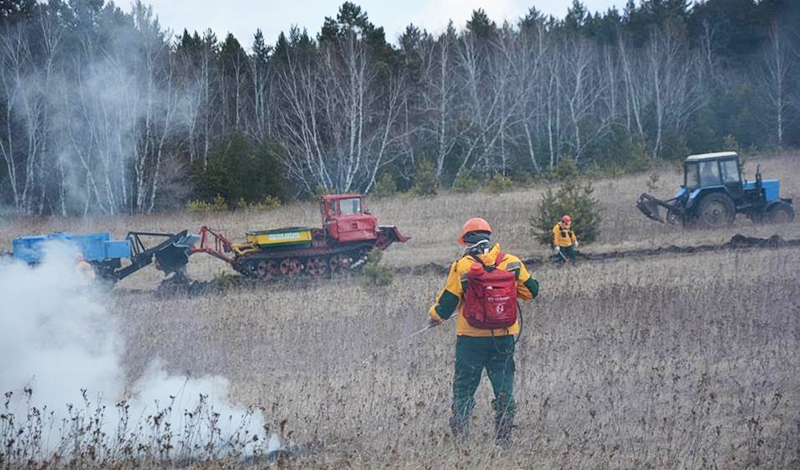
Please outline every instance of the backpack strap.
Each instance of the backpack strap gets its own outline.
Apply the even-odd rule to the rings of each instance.
[[[483,265],[485,269],[489,271],[493,271],[493,270],[498,268],[500,264],[506,255],[504,252],[500,251],[494,261],[493,266],[486,266],[484,262],[479,258],[475,255],[469,255],[474,261],[478,263]]]

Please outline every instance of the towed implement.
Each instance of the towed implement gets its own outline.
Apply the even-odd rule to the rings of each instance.
[[[39,265],[43,260],[47,245],[54,243],[65,244],[75,250],[76,255],[81,255],[81,259],[87,261],[99,278],[112,283],[119,281],[153,263],[167,275],[185,276],[185,269],[192,246],[199,237],[184,230],[175,234],[143,232],[129,232],[124,240],[111,240],[110,233],[76,234],[61,232],[51,234],[20,237],[13,240],[13,258],[31,265]]]
[[[368,253],[373,249],[386,250],[393,242],[405,242],[410,239],[402,235],[395,226],[377,225],[377,218],[365,209],[362,195],[358,194],[324,195],[319,203],[322,220],[322,228],[294,227],[247,232],[244,242],[234,243],[219,233],[207,227],[201,228],[198,245],[191,248],[191,253],[207,253],[230,264],[236,271],[248,277],[268,280],[282,278],[290,279],[302,276],[325,278],[357,269],[365,263]]]
[[[780,180],[764,180],[758,167],[755,181],[747,181],[742,178],[738,154],[732,152],[715,153],[689,156],[683,163],[684,173],[684,182],[674,198],[663,201],[646,193],[641,194],[636,204],[638,209],[647,217],[658,222],[712,228],[728,226],[733,223],[737,214],[743,214],[755,222],[791,222],[795,216],[792,199],[780,197]],[[661,216],[659,208],[665,209],[665,218]]]

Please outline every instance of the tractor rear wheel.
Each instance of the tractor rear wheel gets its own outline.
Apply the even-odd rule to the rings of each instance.
[[[771,223],[788,223],[793,221],[795,217],[795,212],[792,205],[781,201],[773,205],[768,211],[766,215],[766,220]]]
[[[735,205],[729,196],[723,193],[713,193],[704,197],[700,202],[697,214],[700,225],[709,228],[720,228],[732,225],[735,219],[736,213]]]

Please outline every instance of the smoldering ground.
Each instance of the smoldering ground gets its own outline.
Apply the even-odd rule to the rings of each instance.
[[[168,373],[164,362],[156,357],[147,357],[145,370],[135,378],[127,378],[123,356],[125,347],[116,318],[107,308],[108,295],[76,274],[73,267],[75,249],[63,245],[50,247],[41,266],[32,267],[8,260],[0,261],[0,358],[0,388],[5,394],[0,430],[9,463],[25,461],[30,458],[48,458],[80,447],[74,443],[94,440],[94,452],[110,456],[121,451],[183,457],[233,453],[245,455],[267,449],[261,413],[228,402],[228,380],[220,376],[185,377]]]

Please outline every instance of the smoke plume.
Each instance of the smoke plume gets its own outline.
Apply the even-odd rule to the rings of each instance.
[[[132,384],[124,384],[124,369],[121,359],[124,346],[116,318],[104,307],[106,296],[75,273],[73,254],[77,251],[66,246],[50,246],[42,265],[31,267],[18,262],[0,261],[0,358],[0,392],[9,393],[3,415],[14,414],[17,429],[34,406],[56,429],[55,435],[43,440],[41,450],[46,453],[55,451],[68,433],[75,431],[76,423],[89,423],[100,410],[104,410],[102,423],[97,425],[107,435],[150,442],[155,437],[172,439],[174,448],[202,448],[213,441],[215,450],[238,444],[237,450],[247,452],[264,443],[262,415],[228,403],[228,381],[223,377],[188,378],[168,374],[161,360],[153,358],[142,377]],[[0,434],[10,431],[7,419],[0,424]]]

